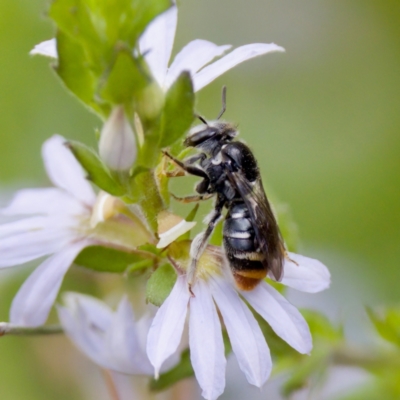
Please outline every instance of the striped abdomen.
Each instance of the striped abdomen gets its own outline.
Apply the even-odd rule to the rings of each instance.
[[[236,202],[230,205],[224,224],[223,233],[223,239],[225,251],[237,285],[241,290],[251,290],[266,276],[267,271],[262,261],[266,257],[260,251],[248,210],[244,202]]]

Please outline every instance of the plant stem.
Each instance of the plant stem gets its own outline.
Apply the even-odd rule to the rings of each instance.
[[[34,327],[29,327],[19,326],[4,322],[0,322],[0,336],[9,335],[24,336],[41,335],[58,334],[63,333],[63,328],[59,325],[53,325]]]

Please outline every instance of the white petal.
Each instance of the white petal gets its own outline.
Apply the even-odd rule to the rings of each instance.
[[[0,225],[0,238],[7,237],[29,231],[34,231],[43,230],[44,228],[48,228],[53,226],[53,218],[46,217],[42,216],[38,216],[36,217],[26,218],[3,224]],[[1,247],[1,240],[0,242],[0,249]],[[67,220],[71,220],[68,217]]]
[[[327,289],[330,285],[330,274],[328,268],[323,264],[317,260],[293,253],[289,253],[290,259],[294,260],[298,265],[285,259],[284,270],[284,275],[281,283],[290,287],[304,292],[315,293]]]
[[[158,378],[159,371],[164,361],[176,351],[180,342],[183,331],[189,298],[190,294],[188,290],[185,276],[179,276],[169,296],[164,302],[158,311],[153,321],[148,335],[147,348],[147,353],[150,360],[155,369],[155,377]]]
[[[75,312],[79,306],[88,318],[89,324],[97,329],[102,331],[106,331],[112,322],[113,312],[111,308],[107,304],[100,300],[91,296],[78,293],[74,292],[65,292],[62,296],[63,301],[68,309],[73,310],[71,311]]]
[[[213,279],[211,282],[213,296],[221,313],[231,342],[232,348],[241,369],[244,373],[249,383],[254,385],[260,387],[266,382],[271,372],[272,366],[272,362],[269,349],[259,326],[252,313],[244,303],[230,284],[220,279]]]
[[[54,38],[49,40],[40,43],[34,46],[34,48],[30,51],[29,55],[42,55],[48,57],[57,59],[58,58],[57,49],[56,39]]]
[[[13,300],[10,312],[10,320],[13,324],[28,326],[39,326],[45,322],[59,290],[64,276],[70,266],[77,255],[82,249],[90,244],[88,241],[82,241],[77,243],[69,245],[43,262],[28,278],[24,283]]]
[[[48,229],[26,232],[0,239],[0,268],[22,264],[40,257],[57,252],[70,243],[75,237],[74,233],[64,229]]]
[[[189,71],[193,75],[199,70],[215,58],[221,56],[226,51],[231,48],[231,45],[218,46],[211,42],[205,40],[197,39],[187,44],[175,57],[168,71],[166,81],[166,86],[169,87],[176,79],[182,71]]]
[[[79,303],[77,303],[73,310],[66,307],[57,306],[58,315],[62,326],[65,332],[74,345],[95,363],[105,368],[110,368],[104,356],[104,333],[97,328],[96,326],[91,324],[91,316],[85,312]]]
[[[82,203],[66,192],[57,188],[39,188],[37,189],[24,189],[17,192],[9,205],[5,209],[0,210],[0,214],[5,215],[40,214],[60,214],[64,215],[68,214],[79,215],[88,212],[88,208],[83,206]]]
[[[71,151],[65,146],[66,140],[62,137],[58,135],[54,135],[43,144],[42,153],[47,173],[53,184],[65,190],[88,206],[94,205],[95,199],[95,194],[89,183],[86,179],[84,170],[76,160]]]
[[[261,282],[255,289],[247,292],[243,291],[242,294],[248,301],[253,308],[267,321],[276,334],[284,340],[291,346],[302,354],[306,354],[310,352],[312,348],[312,337],[307,323],[299,311],[291,304],[277,291],[265,282]]]
[[[123,298],[120,303],[109,328],[106,337],[106,349],[107,357],[110,361],[114,370],[121,372],[132,374],[140,374],[153,375],[153,369],[144,350],[140,347],[136,331],[136,327],[132,308],[127,299]]]
[[[167,246],[177,239],[179,237],[185,233],[191,230],[196,224],[196,222],[189,222],[185,220],[183,220],[167,231],[161,234],[159,234],[160,239],[156,247],[159,248],[163,248]]]
[[[242,46],[237,48],[219,60],[207,66],[193,77],[194,87],[195,92],[199,90],[230,69],[243,62],[252,58],[271,52],[284,51],[283,48],[272,43],[270,44],[256,43]]]
[[[151,22],[142,35],[139,40],[140,53],[145,54],[145,58],[152,72],[154,77],[160,86],[163,87],[167,71],[168,63],[171,55],[175,34],[177,22],[177,8],[174,4],[171,8],[157,17]]]
[[[191,362],[195,373],[196,378],[202,390],[202,395],[205,399],[210,400],[216,399],[223,393],[225,386],[225,377],[226,361],[224,353],[224,345],[222,335],[220,322],[209,289],[203,281],[199,280],[196,284],[193,289],[195,296],[190,301],[189,338]]]
[[[134,133],[124,110],[124,106],[116,106],[113,109],[109,117],[103,126],[100,137],[99,144],[99,154],[102,160],[111,170],[127,172],[133,165],[136,159],[137,151],[136,139]]]

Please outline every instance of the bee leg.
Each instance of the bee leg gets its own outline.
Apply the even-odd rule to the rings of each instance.
[[[190,251],[191,261],[188,268],[187,273],[188,288],[193,297],[192,289],[191,289],[195,282],[197,264],[201,256],[204,251],[210,237],[216,225],[222,216],[221,212],[225,203],[225,199],[222,197],[218,197],[216,205],[214,210],[209,219],[208,225],[205,231],[197,235],[192,242]]]
[[[176,165],[184,171],[188,173],[189,174],[197,176],[204,178],[208,180],[208,176],[205,171],[198,167],[194,166],[189,163],[183,162],[177,159],[164,150],[163,154],[167,157]]]
[[[186,175],[185,171],[182,168],[178,167],[178,168],[171,171],[169,171],[167,170],[169,158],[164,154],[163,153],[162,168],[162,172],[161,170],[162,175],[167,177],[170,178],[184,176]]]
[[[171,193],[171,196],[176,200],[183,203],[187,203],[203,201],[207,200],[213,197],[213,194],[199,195],[195,195],[183,197],[178,197]]]
[[[283,249],[284,252],[284,256],[286,260],[293,263],[297,266],[299,266],[299,265],[295,260],[291,259],[286,249]]]

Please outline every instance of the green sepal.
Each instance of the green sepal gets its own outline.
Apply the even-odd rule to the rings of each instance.
[[[82,250],[80,254],[76,258],[74,262],[76,265],[100,272],[123,273],[133,265],[144,260],[144,258],[142,254],[129,253],[110,248],[99,246],[91,246]]]
[[[193,86],[189,72],[183,71],[167,92],[161,119],[161,129],[159,145],[162,148],[166,147],[172,144],[182,137],[189,128],[194,118],[194,98]]]
[[[147,283],[146,288],[146,300],[151,303],[157,306],[161,306],[165,300],[169,295],[177,279],[177,275],[173,267],[169,264],[165,264],[160,267],[152,274]]]
[[[105,104],[100,104],[95,101],[95,95],[99,73],[97,73],[91,68],[86,56],[84,47],[74,38],[59,30],[56,35],[57,44],[58,62],[55,67],[55,71],[67,88],[87,106],[103,117],[106,117],[110,111],[110,107]]]
[[[197,203],[189,213],[185,219],[188,222],[193,222],[197,214],[197,212],[199,208],[199,203]],[[177,240],[186,240],[190,239],[191,231],[190,229],[189,231],[180,236]]]
[[[384,309],[377,309],[377,310],[367,307],[366,308],[367,313],[376,330],[381,337],[387,341],[400,347],[400,307],[388,307]]]
[[[100,91],[102,98],[114,104],[130,104],[134,98],[134,95],[144,89],[148,85],[151,80],[151,77],[147,70],[145,65],[141,59],[135,59],[129,49],[118,51],[115,62],[110,72],[104,85]]]
[[[116,196],[123,196],[125,192],[124,188],[114,179],[100,159],[94,151],[82,143],[74,141],[70,141],[66,144],[72,152],[77,160],[82,166],[88,174],[87,178],[101,189],[110,194]]]

